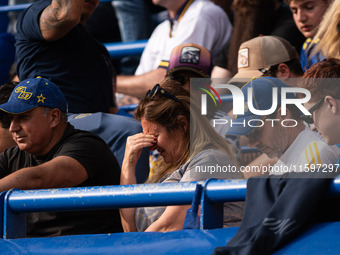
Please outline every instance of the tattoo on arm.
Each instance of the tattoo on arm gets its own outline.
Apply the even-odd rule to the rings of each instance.
[[[47,7],[44,11],[40,19],[40,28],[42,33],[49,30],[53,30],[58,29],[61,25],[62,27],[63,17],[67,17],[68,9],[68,5],[69,1],[67,0],[54,0],[54,4]]]

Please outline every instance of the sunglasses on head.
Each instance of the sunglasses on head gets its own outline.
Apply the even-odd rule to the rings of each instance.
[[[159,84],[157,84],[152,88],[154,89],[150,90],[146,93],[146,97],[152,100],[153,99],[158,95],[162,95],[176,102],[180,102],[181,104],[181,100],[180,100],[175,96],[165,90],[166,89],[161,88]]]
[[[300,118],[304,121],[309,124],[313,124],[314,122],[313,116],[313,112],[317,110],[322,104],[324,100],[324,98],[321,99],[313,106],[308,110],[311,114],[312,115],[301,115]]]

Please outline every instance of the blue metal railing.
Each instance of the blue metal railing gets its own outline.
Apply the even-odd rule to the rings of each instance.
[[[127,185],[88,187],[53,189],[29,190],[11,190],[7,192],[3,192],[0,197],[4,210],[0,212],[1,220],[1,226],[0,230],[3,238],[20,238],[25,236],[25,213],[32,212],[55,211],[68,211],[98,209],[139,207],[177,205],[186,205],[191,204],[196,187],[197,182],[181,183],[145,184]],[[213,218],[207,217],[207,211],[211,212],[211,208],[217,203],[221,203],[227,201],[241,201],[245,199],[246,189],[246,180],[213,180],[211,179],[204,182],[198,182],[204,186],[201,198],[201,228],[207,229],[221,227],[222,222],[215,221],[220,217]],[[223,216],[223,208],[214,212],[217,215]]]
[[[119,109],[127,112],[133,111],[137,108],[138,104],[128,104],[130,105],[125,105],[119,106]]]
[[[220,97],[222,102],[228,102],[232,101],[232,95],[221,95]]]
[[[13,190],[8,199],[8,204],[11,209],[16,212],[32,212],[49,211],[90,209],[121,208],[148,206],[179,205],[190,204],[192,200],[196,185],[196,182],[189,182],[185,183],[166,183],[107,186],[71,188],[31,190]],[[206,195],[210,200],[218,202],[245,200],[246,180],[214,180],[209,182],[206,189]]]
[[[0,6],[0,13],[7,12],[16,11],[20,11],[24,10],[29,7],[32,3],[28,3],[26,4],[11,5],[5,6]]]
[[[104,43],[104,45],[107,49],[112,59],[113,58],[119,58],[127,56],[140,55],[141,55],[146,45],[148,40],[138,40],[140,41],[126,42],[122,42]]]
[[[107,49],[108,50],[111,57],[112,58],[119,58],[127,56],[141,55],[146,45],[147,41],[148,40],[137,40],[139,41],[127,42],[120,42],[104,43],[104,45]],[[32,3],[28,3],[26,4],[11,5],[4,6],[0,6],[0,13],[8,12],[13,11],[20,11],[24,10],[29,7]],[[101,2],[108,2],[111,0],[101,0]]]
[[[223,202],[244,201],[246,193],[246,180],[218,180],[210,179],[203,182],[194,182],[150,184],[123,185],[53,189],[31,190],[11,190],[0,194],[0,199],[3,209],[0,213],[1,219],[1,226],[0,230],[3,238],[15,238],[24,237],[25,233],[25,213],[30,212],[55,211],[63,211],[116,208],[123,208],[147,206],[183,205],[192,203],[197,183],[203,184],[203,188],[200,201],[201,207],[201,229],[208,229],[220,227],[222,222],[215,219],[220,219],[223,215],[223,206],[215,207]],[[332,182],[329,189],[330,195],[340,195],[340,177],[336,177]]]

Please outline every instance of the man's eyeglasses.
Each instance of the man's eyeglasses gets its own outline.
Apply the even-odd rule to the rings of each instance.
[[[324,98],[321,99],[313,106],[308,110],[311,114],[312,115],[301,115],[300,118],[304,121],[309,124],[313,124],[314,122],[313,116],[313,112],[317,110],[322,104],[324,100]]]
[[[159,84],[157,84],[152,88],[154,89],[150,90],[146,93],[146,97],[150,98],[151,99],[155,99],[153,98],[157,95],[162,95],[168,98],[174,100],[172,101],[180,102],[181,104],[181,100],[180,100],[175,96],[165,90],[166,89],[161,88]]]

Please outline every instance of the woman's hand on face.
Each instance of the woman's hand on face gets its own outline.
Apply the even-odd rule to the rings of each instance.
[[[140,133],[135,135],[127,137],[127,139],[125,153],[125,155],[130,163],[136,164],[141,154],[142,150],[146,147],[150,147],[150,151],[156,148],[157,140],[157,136],[152,134],[148,134]]]

